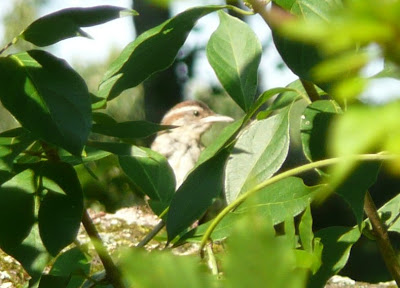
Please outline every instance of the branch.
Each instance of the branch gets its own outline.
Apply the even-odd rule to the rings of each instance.
[[[377,244],[385,263],[387,268],[396,282],[400,288],[400,265],[390,241],[386,228],[379,217],[377,209],[369,192],[367,190],[365,197],[364,206],[364,210],[371,223],[374,234]]]
[[[299,78],[309,98],[312,102],[314,102],[321,99],[320,98],[319,95],[313,83],[307,80]]]
[[[103,243],[101,238],[86,209],[84,211],[82,218],[82,223],[93,244],[98,255],[105,269],[107,277],[110,282],[114,287],[119,288],[125,288],[124,284],[122,282],[120,274],[111,257],[108,253],[106,248]]]
[[[84,209],[81,221],[86,231],[89,236],[94,247],[105,269],[106,273],[108,279],[115,288],[124,288],[118,269],[114,263],[112,259],[104,245],[100,236],[95,226],[86,209]],[[47,157],[50,161],[59,162],[61,161],[57,150],[46,143],[47,142],[42,141],[41,144],[44,151]]]

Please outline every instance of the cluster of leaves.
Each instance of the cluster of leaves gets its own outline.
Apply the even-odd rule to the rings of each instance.
[[[0,248],[19,261],[32,278],[29,284],[33,287],[80,287],[89,276],[90,257],[77,247],[60,252],[75,240],[84,211],[82,189],[73,166],[98,160],[111,154],[117,155],[121,167],[137,188],[149,197],[149,203],[154,212],[165,220],[169,243],[176,245],[189,241],[199,241],[204,249],[210,241],[227,240],[227,251],[217,255],[221,260],[217,261],[211,247],[206,248],[211,273],[205,271],[197,260],[168,253],[129,251],[121,260],[120,266],[124,281],[129,285],[148,287],[207,287],[212,286],[251,287],[321,287],[346,264],[351,248],[366,228],[363,217],[363,204],[366,191],[374,183],[382,160],[392,159],[394,167],[398,167],[399,131],[398,102],[379,107],[370,107],[356,101],[359,91],[360,71],[367,62],[365,47],[373,43],[380,44],[382,54],[391,69],[384,76],[396,77],[399,63],[396,50],[400,4],[396,1],[347,1],[345,8],[339,0],[274,0],[284,12],[295,16],[273,25],[274,42],[286,63],[301,78],[285,87],[274,88],[256,96],[258,67],[262,56],[262,48],[255,34],[247,24],[227,14],[223,9],[237,9],[230,6],[203,6],[190,9],[145,32],[128,45],[107,70],[97,91],[89,92],[85,82],[66,62],[42,50],[32,50],[0,58],[0,100],[22,126],[0,134]],[[208,59],[223,87],[246,114],[243,118],[226,127],[216,140],[203,151],[197,165],[176,192],[174,175],[165,158],[150,149],[127,144],[124,140],[142,138],[171,127],[140,121],[118,123],[100,111],[112,99],[119,96],[122,91],[138,85],[153,74],[170,66],[198,19],[218,10],[220,24],[209,40],[206,50]],[[112,6],[62,10],[38,19],[9,44],[23,39],[40,47],[71,37],[88,35],[80,28],[99,24],[135,12]],[[357,225],[353,227],[327,227],[313,234],[310,204],[325,198],[330,193],[337,193],[348,202],[354,213]],[[299,123],[303,152],[311,163],[283,172],[279,170],[287,158],[291,141],[289,132],[292,121]],[[191,230],[192,224],[200,218],[222,191],[228,204],[215,219]],[[382,208],[392,231],[398,231],[398,196]],[[318,171],[320,185],[308,186],[296,175],[311,170]],[[87,140],[91,132],[119,138],[120,142],[96,142]],[[301,119],[290,119],[292,108],[301,102],[307,104]],[[263,2],[247,1],[270,24],[269,14],[262,13],[256,9]],[[283,223],[284,228],[278,237],[275,232],[274,225]],[[266,102],[278,95],[268,108],[261,109]],[[56,256],[49,273],[42,272]],[[316,87],[313,83],[318,83],[326,92]],[[92,288],[101,284],[90,283]],[[390,34],[385,27],[392,27]],[[354,23],[363,26],[356,29]]]

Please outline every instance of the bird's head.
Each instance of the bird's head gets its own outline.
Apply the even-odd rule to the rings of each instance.
[[[199,101],[189,100],[180,103],[176,105],[168,111],[162,119],[161,124],[168,125],[177,126],[177,128],[170,130],[174,133],[184,133],[187,137],[189,133],[194,138],[200,138],[202,134],[208,130],[213,123],[220,122],[231,122],[235,120],[230,117],[222,115],[217,114],[213,111],[205,104]]]

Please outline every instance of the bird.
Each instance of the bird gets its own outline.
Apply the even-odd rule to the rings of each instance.
[[[175,175],[176,181],[176,190],[182,184],[188,174],[194,167],[204,147],[201,142],[201,138],[204,133],[211,128],[213,123],[222,122],[231,122],[235,119],[223,115],[217,114],[204,103],[196,100],[187,100],[173,106],[164,116],[161,121],[160,125],[169,125],[174,126],[174,128],[158,132],[150,147],[153,150],[166,157]],[[165,221],[161,220],[135,247],[144,247],[165,225]]]
[[[164,116],[161,121],[161,125],[168,125],[175,126],[175,128],[170,129],[159,132],[151,145],[151,149],[165,156],[174,172],[176,180],[176,189],[182,184],[185,178],[195,165],[204,147],[201,141],[202,135],[211,128],[213,123],[222,122],[231,122],[235,120],[230,117],[218,114],[212,110],[203,102],[195,100],[186,100],[172,107]]]

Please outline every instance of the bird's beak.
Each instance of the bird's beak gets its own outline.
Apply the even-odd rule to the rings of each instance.
[[[227,116],[216,114],[215,115],[211,115],[206,117],[200,120],[204,123],[208,123],[223,122],[232,122],[235,120],[232,118]]]

